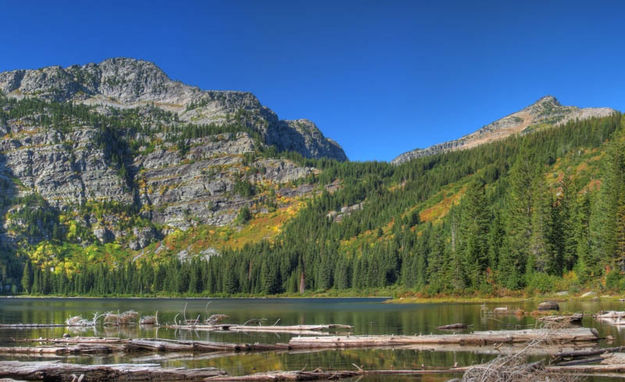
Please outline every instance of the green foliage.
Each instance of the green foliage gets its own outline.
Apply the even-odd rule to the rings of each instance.
[[[248,198],[254,196],[256,192],[256,190],[253,184],[248,181],[244,179],[239,179],[234,183],[233,188],[233,192],[241,196]]]
[[[33,193],[16,200],[16,202],[20,207],[9,214],[11,223],[9,227],[12,230],[28,237],[32,240],[47,240],[60,241],[64,239],[65,235],[64,228],[59,220],[59,212],[50,206],[46,200],[36,193]]]
[[[549,293],[554,292],[559,279],[558,277],[545,273],[540,272],[529,274],[527,278],[527,283],[528,287],[541,293]]]
[[[237,216],[236,221],[237,223],[242,225],[247,223],[252,217],[250,210],[247,206],[243,206],[240,210]]]
[[[133,263],[119,261],[113,265],[95,261],[78,262],[76,270],[56,272],[33,265],[32,274],[21,268],[23,289],[33,293],[112,294],[165,293],[235,294],[240,293],[267,294],[298,291],[302,285],[306,290],[348,289],[363,290],[396,286],[428,294],[449,293],[498,293],[504,289],[523,289],[550,292],[566,274],[577,274],[580,280],[568,283],[572,287],[598,280],[605,275],[608,289],[620,289],[625,258],[625,148],[623,136],[624,117],[617,116],[586,120],[551,128],[462,151],[456,151],[418,159],[397,166],[376,162],[343,162],[305,159],[299,154],[277,151],[276,147],[264,147],[261,152],[246,154],[242,162],[250,167],[258,156],[284,157],[321,171],[304,180],[316,184],[320,192],[285,226],[275,243],[263,241],[235,250],[225,250],[218,256],[184,262],[174,259],[158,263],[142,258]],[[135,110],[102,117],[79,105],[74,108],[32,101],[1,101],[12,106],[0,112],[0,118],[28,117],[61,131],[80,121],[96,127],[98,144],[104,147],[108,160],[126,180],[134,179],[130,165],[133,152],[143,145],[142,137],[156,128],[144,124]],[[173,116],[153,114],[158,130],[171,144],[184,143],[177,148],[182,153],[189,149],[193,139],[209,135],[249,132],[256,116],[242,111],[231,117],[227,126],[197,126],[180,124]],[[552,175],[558,163],[592,149],[606,152],[599,178],[603,182],[599,191],[587,186],[590,180],[568,175],[556,180]],[[448,197],[458,196],[436,220],[419,215],[424,209]],[[233,192],[247,199],[259,192],[251,182],[240,178],[233,186]],[[79,245],[70,244],[69,235],[59,237],[54,251],[61,257],[79,251]],[[90,249],[93,256],[122,258],[124,249],[96,245]],[[329,213],[351,207],[339,223],[327,218]],[[248,208],[241,208],[236,222],[243,224],[252,216]],[[37,216],[39,220],[55,221],[53,217]],[[140,224],[139,220],[127,219],[128,224]],[[139,215],[134,209],[127,216]]]

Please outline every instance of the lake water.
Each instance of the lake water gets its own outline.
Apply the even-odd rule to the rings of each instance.
[[[160,323],[172,322],[176,316],[180,319],[184,311],[187,318],[204,317],[213,313],[222,313],[230,316],[226,321],[232,323],[242,323],[251,319],[264,319],[265,325],[317,324],[340,323],[354,326],[354,334],[417,334],[442,333],[435,328],[441,325],[459,322],[470,324],[472,330],[518,329],[535,327],[535,320],[531,317],[501,316],[494,317],[481,314],[481,304],[390,304],[381,299],[340,298],[336,299],[122,299],[39,298],[0,298],[0,323],[61,323],[70,316],[81,315],[86,318],[92,318],[94,313],[134,310],[143,315],[153,315],[157,310]],[[352,363],[367,369],[408,369],[419,368],[423,365],[429,368],[469,365],[490,360],[494,355],[460,349],[453,351],[438,351],[423,349],[356,350],[301,352],[267,352],[247,354],[212,353],[203,355],[180,354],[176,356],[155,354],[98,356],[45,357],[46,360],[59,359],[65,362],[90,363],[160,363],[164,366],[217,367],[233,375],[238,375],[270,370],[327,369],[353,369]],[[133,337],[152,337],[252,343],[257,342],[266,343],[287,342],[293,335],[258,333],[252,334],[178,331],[161,328],[134,327],[121,329],[100,327],[96,329],[78,330],[55,328],[20,330],[0,329],[0,345],[13,344],[12,338],[60,337],[64,334]],[[594,313],[600,310],[625,310],[624,302],[602,301],[572,301],[559,303],[562,311]],[[584,326],[597,328],[603,337],[610,335],[614,337],[613,346],[625,343],[625,333],[614,327],[595,322],[591,317],[584,317]],[[417,377],[369,377],[363,381],[409,380],[414,381],[445,381],[452,376],[429,376],[421,378]],[[496,306],[507,306],[512,309],[534,310],[536,302],[486,305],[491,310]],[[32,360],[41,358],[0,356],[2,360],[14,359]]]

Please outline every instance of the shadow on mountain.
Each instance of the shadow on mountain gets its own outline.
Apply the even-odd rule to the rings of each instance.
[[[10,293],[14,292],[13,287],[17,287],[22,266],[15,255],[15,248],[5,229],[7,211],[14,202],[17,196],[17,188],[13,180],[14,178],[11,170],[7,165],[5,155],[0,154],[0,250],[0,294]]]

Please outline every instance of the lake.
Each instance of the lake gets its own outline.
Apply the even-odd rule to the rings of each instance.
[[[417,334],[442,333],[435,328],[441,325],[460,322],[469,324],[472,330],[518,329],[536,327],[535,319],[531,317],[501,316],[494,317],[481,314],[482,306],[478,304],[442,303],[420,304],[390,304],[379,298],[293,299],[213,299],[209,298],[187,299],[81,298],[0,298],[0,323],[63,323],[69,316],[80,315],[91,319],[95,313],[135,310],[142,315],[153,315],[157,310],[160,323],[173,322],[175,318],[205,316],[215,313],[222,313],[230,316],[226,321],[232,323],[242,323],[251,319],[263,319],[264,325],[319,324],[335,323],[353,325],[355,334]],[[443,367],[469,365],[489,360],[494,356],[466,351],[446,351],[385,349],[387,350],[367,350],[268,352],[247,354],[213,353],[202,355],[179,354],[174,357],[156,354],[96,356],[45,357],[46,360],[60,359],[66,362],[89,363],[160,363],[164,366],[217,367],[233,375],[239,375],[271,370],[328,369],[353,369],[352,363],[367,369],[409,369],[425,367]],[[20,330],[0,329],[0,344],[10,344],[13,338],[61,337],[64,333],[89,336],[151,337],[252,343],[257,342],[266,343],[287,342],[293,335],[266,333],[228,333],[179,331],[161,328],[100,328],[76,329],[54,328]],[[625,310],[624,302],[599,300],[560,302],[561,311],[594,313],[600,310]],[[597,328],[603,337],[610,335],[614,337],[614,345],[625,344],[625,333],[614,327],[598,323],[588,316],[583,319],[584,326]],[[405,377],[370,377],[359,380],[372,381],[408,380],[415,381],[445,381],[452,376]],[[507,306],[512,309],[535,310],[536,302],[486,305],[490,310],[497,306]],[[0,357],[1,359],[32,360],[41,359],[34,357]]]

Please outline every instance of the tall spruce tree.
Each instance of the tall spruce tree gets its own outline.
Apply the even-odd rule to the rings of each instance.
[[[463,199],[462,220],[461,226],[462,244],[462,256],[464,260],[464,268],[468,279],[472,288],[477,288],[483,278],[483,272],[488,268],[488,235],[491,218],[485,195],[485,185],[483,181],[478,180],[470,183]]]
[[[499,269],[499,280],[502,285],[511,289],[518,289],[523,285],[522,276],[525,272],[525,267],[530,253],[528,245],[532,234],[531,223],[533,200],[531,190],[535,171],[527,149],[520,153],[510,172],[509,179],[510,185],[506,220],[507,234],[505,244],[500,256]]]
[[[552,237],[552,197],[546,185],[542,172],[538,172],[532,182],[532,187],[529,193],[532,195],[532,201],[529,249],[528,267],[527,272],[535,271],[553,274],[556,270],[560,268],[554,255],[554,250],[550,240]]]

